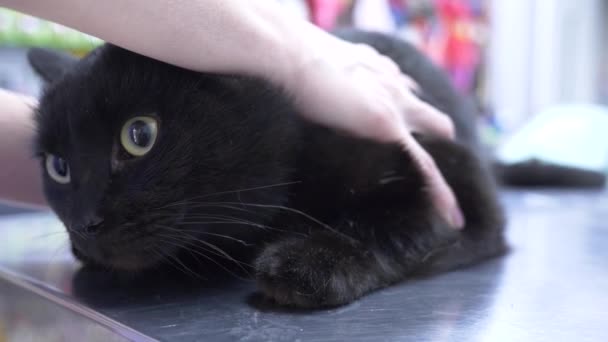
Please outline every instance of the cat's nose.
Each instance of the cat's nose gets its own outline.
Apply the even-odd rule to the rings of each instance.
[[[104,221],[103,219],[97,216],[93,216],[85,219],[80,222],[77,222],[72,225],[72,230],[89,235],[95,235],[99,233],[103,225]]]

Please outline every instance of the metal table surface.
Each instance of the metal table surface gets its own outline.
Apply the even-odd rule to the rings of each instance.
[[[137,340],[194,341],[576,341],[608,341],[608,195],[604,192],[552,192],[503,192],[510,218],[508,237],[513,250],[506,256],[472,267],[429,278],[417,279],[374,293],[353,304],[340,308],[313,312],[281,311],[266,306],[253,295],[253,284],[247,281],[222,279],[192,282],[162,273],[142,280],[117,279],[104,273],[80,270],[68,251],[66,237],[58,221],[47,213],[10,216],[0,220],[0,340],[32,341]]]

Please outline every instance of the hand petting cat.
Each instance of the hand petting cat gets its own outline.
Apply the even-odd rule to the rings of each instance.
[[[454,127],[450,118],[417,97],[414,93],[417,86],[413,80],[403,74],[394,62],[367,45],[350,43],[314,28],[304,27],[311,35],[311,46],[306,49],[312,53],[301,59],[301,63],[290,76],[283,81],[288,91],[294,95],[304,115],[311,120],[362,137],[384,142],[400,142],[406,152],[411,155],[426,178],[429,192],[436,208],[445,220],[456,228],[464,227],[464,220],[454,195],[431,157],[412,136],[412,132],[428,134],[449,139],[454,138]]]
[[[450,119],[416,97],[412,91],[412,82],[400,72],[395,64],[369,47],[346,42],[332,36],[303,20],[290,16],[275,2],[264,0],[194,0],[152,1],[138,0],[125,2],[121,0],[59,0],[51,2],[32,0],[0,0],[0,5],[61,23],[141,54],[183,67],[206,72],[244,73],[267,78],[283,86],[296,100],[302,114],[314,121],[357,135],[387,142],[400,141],[405,151],[414,157],[427,182],[433,203],[444,219],[456,228],[464,226],[463,217],[453,193],[430,156],[413,138],[412,132],[426,133],[449,138],[454,134]],[[29,120],[28,113],[22,113],[20,125]],[[2,125],[1,130],[12,130],[9,126]],[[14,148],[28,148],[13,144]],[[3,193],[6,184],[0,184]]]

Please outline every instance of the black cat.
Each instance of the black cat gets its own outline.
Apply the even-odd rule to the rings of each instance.
[[[84,262],[124,271],[140,270],[165,262],[186,269],[181,259],[189,255],[224,263],[236,262],[240,252],[251,250],[258,254],[251,262],[261,292],[281,304],[308,307],[334,306],[348,303],[368,292],[398,282],[416,272],[437,272],[480,261],[504,252],[503,227],[505,223],[490,170],[479,156],[474,126],[474,108],[453,90],[444,74],[409,44],[381,34],[350,31],[339,34],[352,41],[368,43],[391,58],[422,87],[421,97],[452,117],[457,128],[458,142],[421,137],[417,138],[430,153],[456,193],[468,223],[462,231],[453,230],[440,220],[431,206],[421,176],[400,146],[357,139],[302,120],[287,94],[264,80],[238,76],[206,74],[185,70],[106,44],[80,60],[50,50],[34,49],[29,54],[31,64],[48,83],[37,114],[37,149],[43,171],[45,193],[51,207],[67,227],[75,255]]]

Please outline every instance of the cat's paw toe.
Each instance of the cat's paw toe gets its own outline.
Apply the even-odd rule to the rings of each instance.
[[[341,286],[335,283],[340,282],[339,277],[334,276],[334,265],[315,249],[308,246],[305,240],[294,240],[292,241],[279,243],[266,248],[256,261],[256,278],[259,288],[264,295],[280,305],[307,308],[316,308],[336,306],[345,304],[353,299],[346,291],[341,292],[335,290]]]

